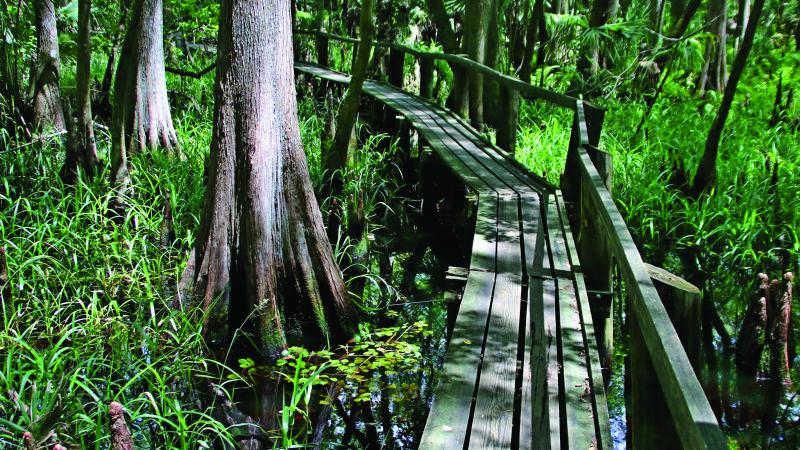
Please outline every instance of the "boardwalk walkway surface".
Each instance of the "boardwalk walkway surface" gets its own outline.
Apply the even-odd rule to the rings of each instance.
[[[440,159],[479,197],[477,218],[468,277],[445,360],[421,442],[421,449],[559,448],[590,449],[611,449],[608,414],[587,295],[561,192],[521,167],[516,161],[481,137],[478,132],[448,111],[427,100],[382,83],[366,81],[362,91],[403,115]],[[296,71],[338,83],[349,83],[349,76],[313,64],[296,62]]]

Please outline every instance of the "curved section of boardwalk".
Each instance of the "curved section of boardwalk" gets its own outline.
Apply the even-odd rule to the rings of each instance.
[[[431,102],[382,83],[366,81],[363,91],[404,116],[440,159],[479,197],[477,218],[468,277],[445,360],[421,442],[421,449],[558,448],[593,449],[611,448],[608,415],[587,296],[560,193],[486,141],[477,132],[448,111]],[[331,81],[348,84],[350,77],[313,64],[297,63],[296,70]]]

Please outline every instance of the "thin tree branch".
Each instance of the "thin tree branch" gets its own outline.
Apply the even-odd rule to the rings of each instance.
[[[184,70],[170,67],[165,67],[165,71],[179,76],[183,76],[198,79],[202,77],[210,72],[216,68],[216,61],[207,67],[197,72],[189,71]]]

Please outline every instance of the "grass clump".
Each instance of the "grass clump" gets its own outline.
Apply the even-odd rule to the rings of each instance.
[[[121,225],[106,213],[111,196],[106,172],[94,179],[80,178],[74,187],[62,184],[57,176],[64,155],[57,143],[34,144],[24,150],[0,152],[0,239],[7,251],[12,299],[4,301],[0,338],[0,406],[0,447],[17,448],[26,430],[42,445],[56,442],[88,448],[106,448],[110,444],[108,406],[114,400],[124,405],[136,448],[201,448],[211,446],[211,435],[230,441],[230,431],[211,417],[211,407],[199,408],[198,382],[214,381],[225,369],[208,358],[201,333],[202,311],[191,309],[185,312],[168,307],[192,237],[202,196],[203,139],[193,140],[184,135],[184,142],[198,142],[198,146],[183,146],[188,158],[182,162],[157,152],[133,158],[135,191]],[[168,191],[176,220],[177,243],[167,248],[162,247],[160,236],[165,196]],[[181,127],[191,135],[199,133],[191,127]]]

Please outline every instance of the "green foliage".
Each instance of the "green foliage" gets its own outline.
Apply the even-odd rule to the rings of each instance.
[[[401,372],[412,373],[418,370],[421,362],[422,354],[419,346],[413,342],[435,335],[426,321],[418,321],[407,325],[372,329],[368,323],[359,323],[359,332],[352,345],[341,346],[334,351],[328,350],[309,351],[300,347],[290,347],[283,358],[277,361],[277,365],[281,370],[294,369],[295,377],[283,376],[292,384],[304,386],[310,379],[312,384],[323,385],[335,384],[346,393],[351,400],[357,403],[369,401],[375,387],[372,382],[372,375],[378,371],[386,375],[395,375]],[[381,386],[380,388],[393,388],[390,386]],[[324,404],[330,400],[322,400]]]
[[[89,448],[105,448],[109,443],[107,411],[111,400],[124,404],[137,448],[209,448],[211,435],[230,441],[228,429],[210,416],[210,409],[197,409],[195,380],[219,378],[228,369],[203,355],[207,354],[201,334],[203,315],[198,309],[184,312],[168,307],[190,240],[202,194],[199,173],[205,149],[184,145],[187,160],[178,162],[157,153],[133,160],[134,167],[149,169],[133,171],[136,190],[123,224],[118,225],[106,215],[109,198],[106,173],[95,180],[81,178],[73,188],[57,181],[62,156],[58,146],[43,143],[18,151],[0,153],[0,173],[4,173],[0,194],[0,238],[8,252],[13,301],[3,305],[4,318],[0,332],[0,389],[13,395],[0,397],[0,447],[16,446],[23,431],[32,431],[34,437]],[[162,250],[159,237],[165,189],[184,201],[173,203],[179,240],[175,247]]]

